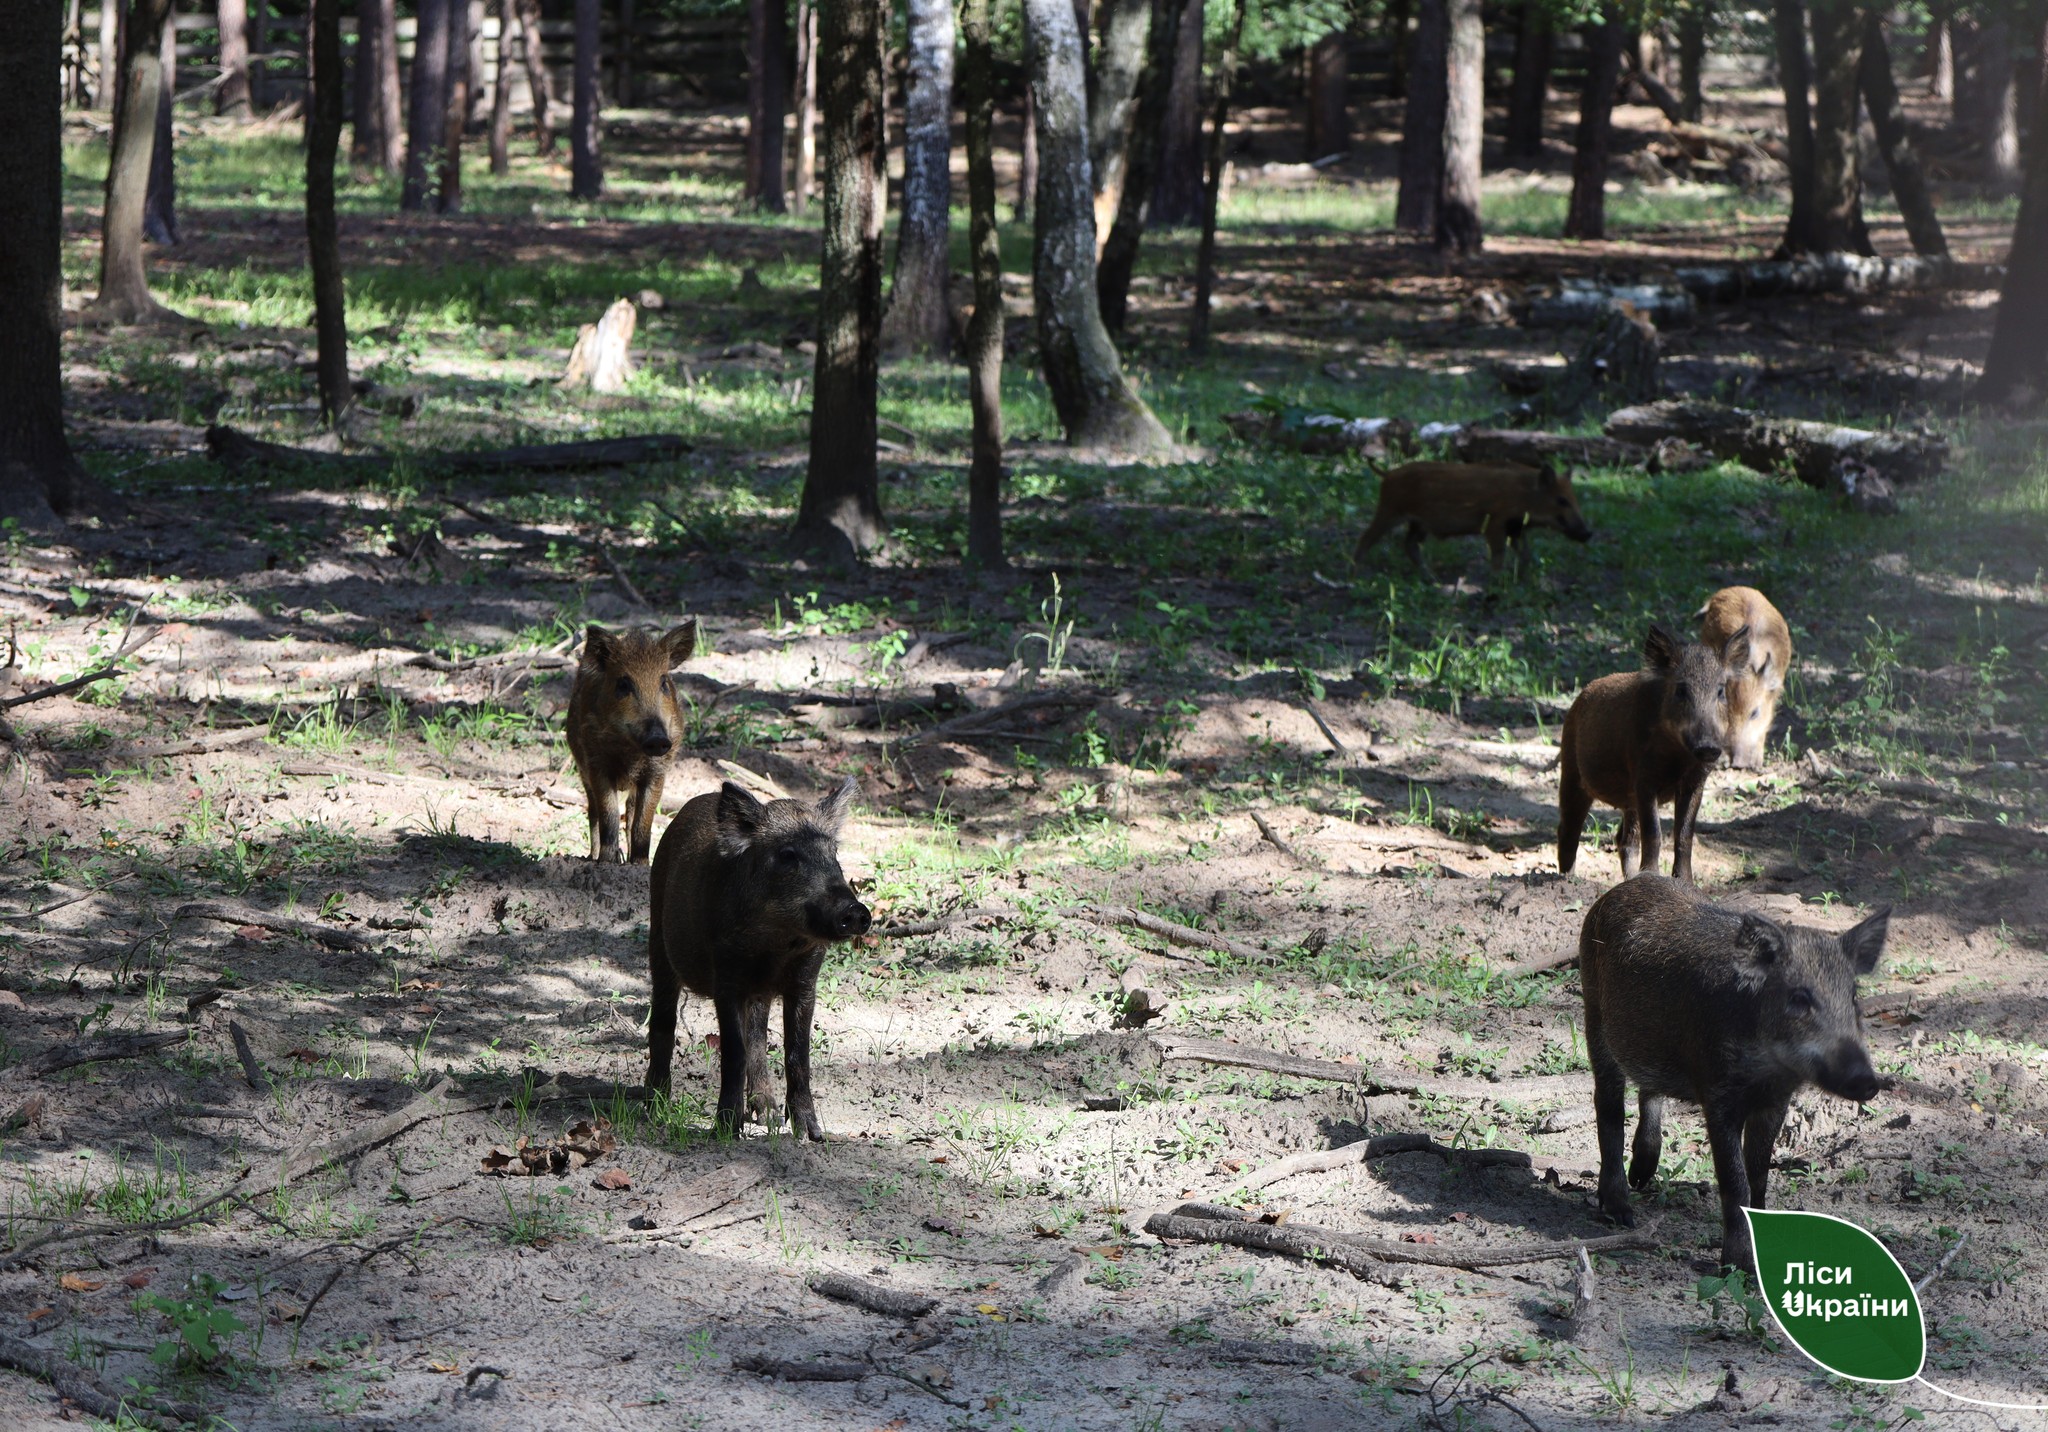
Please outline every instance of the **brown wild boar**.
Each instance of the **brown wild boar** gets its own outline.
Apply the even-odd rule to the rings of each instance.
[[[567,715],[567,739],[586,791],[593,861],[616,862],[621,858],[620,796],[623,791],[630,837],[629,864],[648,862],[652,827],[672,753],[683,732],[683,718],[670,672],[693,654],[698,628],[693,618],[657,637],[640,631],[612,631],[594,624],[589,626],[574,680]]]
[[[781,998],[788,1113],[793,1128],[813,1140],[824,1140],[811,1087],[810,1046],[818,977],[827,946],[864,935],[872,917],[841,873],[836,839],[857,791],[852,777],[816,804],[786,798],[763,804],[733,783],[689,801],[664,833],[651,872],[649,956],[653,992],[647,1085],[663,1092],[669,1088],[680,992],[685,988],[712,1000],[720,1036],[719,1130],[735,1134],[749,1112],[771,1128],[779,1124],[767,1073],[767,1021],[770,1001]]]
[[[1744,1207],[1764,1208],[1771,1152],[1794,1094],[1809,1084],[1861,1104],[1890,1084],[1875,1069],[1864,1041],[1855,981],[1875,971],[1887,939],[1889,906],[1840,935],[1712,906],[1691,887],[1655,874],[1641,874],[1609,890],[1587,911],[1578,952],[1600,1149],[1599,1205],[1607,1216],[1632,1227],[1628,1185],[1643,1190],[1655,1175],[1661,1151],[1661,1121],[1666,1098],[1688,1099],[1703,1110],[1723,1208],[1722,1264],[1756,1273]],[[1629,1082],[1639,1089],[1639,1117],[1625,1184],[1622,1171],[1624,1100]]]
[[[1674,878],[1689,881],[1696,814],[1707,774],[1727,745],[1725,697],[1730,671],[1746,663],[1748,631],[1738,629],[1718,651],[1699,643],[1682,644],[1667,628],[1652,624],[1645,643],[1646,670],[1600,677],[1586,686],[1568,711],[1560,739],[1558,855],[1560,872],[1572,872],[1585,820],[1595,799],[1621,812],[1618,844],[1624,878],[1658,867],[1661,841],[1658,805],[1671,802],[1674,809]]]
[[[1526,571],[1530,558],[1528,531],[1534,527],[1553,527],[1579,543],[1592,537],[1567,477],[1548,466],[1540,468],[1514,463],[1412,462],[1389,470],[1383,474],[1375,515],[1359,539],[1351,560],[1356,564],[1388,532],[1405,524],[1404,545],[1411,561],[1428,575],[1421,548],[1422,539],[1485,535],[1494,572],[1501,570],[1509,543],[1514,543],[1519,571]]]
[[[1749,658],[1730,681],[1726,703],[1730,740],[1730,765],[1738,769],[1760,769],[1764,751],[1793,654],[1789,629],[1783,617],[1761,592],[1749,587],[1728,587],[1714,593],[1696,614],[1701,642],[1718,650],[1736,630],[1746,627],[1749,632]]]

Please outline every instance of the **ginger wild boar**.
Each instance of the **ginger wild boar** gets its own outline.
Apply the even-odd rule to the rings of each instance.
[[[1728,744],[1725,692],[1732,671],[1747,662],[1748,629],[1736,630],[1718,650],[1699,643],[1683,643],[1663,626],[1652,624],[1645,641],[1646,670],[1604,676],[1586,685],[1567,713],[1560,740],[1558,855],[1560,872],[1572,872],[1585,822],[1595,799],[1621,812],[1618,846],[1624,878],[1656,869],[1660,855],[1659,804],[1674,805],[1674,878],[1690,881],[1696,816],[1706,777]]]
[[[1600,1153],[1599,1205],[1610,1218],[1632,1227],[1628,1188],[1647,1188],[1659,1164],[1664,1101],[1680,1097],[1703,1109],[1723,1209],[1722,1264],[1755,1274],[1754,1254],[1743,1207],[1764,1207],[1771,1154],[1793,1095],[1810,1084],[1860,1105],[1891,1084],[1876,1071],[1864,1040],[1855,980],[1874,973],[1887,942],[1889,906],[1840,935],[1713,906],[1691,887],[1648,873],[1615,886],[1594,903],[1583,923],[1579,955]],[[1639,1089],[1639,1116],[1625,1183],[1621,1155],[1627,1083]]]
[[[1762,767],[1765,747],[1793,655],[1789,629],[1782,615],[1759,590],[1747,587],[1730,587],[1715,592],[1694,616],[1699,626],[1699,640],[1710,647],[1721,648],[1736,630],[1746,627],[1749,632],[1749,658],[1732,676],[1725,703],[1730,737],[1730,765],[1738,769],[1756,769]]]
[[[586,792],[593,860],[610,863],[621,859],[620,797],[623,793],[631,846],[624,856],[630,863],[645,864],[649,857],[652,824],[674,749],[681,738],[684,724],[671,672],[693,654],[698,628],[693,618],[659,636],[639,631],[612,631],[593,623],[588,629],[573,684],[567,715],[567,739]]]
[[[669,1088],[680,994],[685,988],[713,1001],[720,1037],[719,1129],[736,1134],[748,1113],[772,1127],[777,1122],[766,1068],[769,1003],[782,999],[787,1110],[792,1126],[812,1140],[824,1140],[811,1085],[810,1045],[819,972],[828,946],[865,935],[872,918],[841,872],[836,841],[857,789],[852,777],[815,804],[787,798],[762,804],[735,783],[689,801],[664,833],[651,872],[649,956],[653,992],[646,1084],[663,1092]]]
[[[1530,559],[1529,529],[1549,526],[1582,543],[1594,535],[1581,512],[1569,478],[1548,466],[1539,468],[1517,463],[1414,462],[1390,469],[1383,475],[1375,515],[1359,539],[1351,559],[1356,563],[1387,533],[1405,524],[1404,544],[1412,564],[1428,574],[1421,548],[1422,539],[1485,535],[1493,571],[1501,571],[1510,542],[1516,550],[1518,572],[1525,572]]]

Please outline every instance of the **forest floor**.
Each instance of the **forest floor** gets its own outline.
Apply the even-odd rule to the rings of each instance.
[[[1878,1231],[1916,1277],[1968,1239],[1927,1295],[1933,1380],[1996,1402],[2048,1402],[2048,1047],[2048,585],[2048,425],[1982,422],[1954,406],[1988,337],[1990,294],[1810,300],[1714,310],[1664,336],[1674,388],[1871,425],[1926,423],[1955,442],[1952,467],[1881,518],[1731,465],[1666,477],[1595,468],[1576,480],[1596,541],[1537,541],[1538,571],[1488,591],[1480,544],[1436,546],[1432,582],[1392,552],[1347,566],[1375,481],[1357,461],[1241,444],[1219,419],[1256,399],[1365,416],[1469,420],[1506,405],[1487,363],[1571,349],[1572,334],[1521,329],[1476,295],[1573,273],[1646,274],[1681,258],[1769,250],[1778,201],[1706,185],[1619,188],[1610,243],[1558,244],[1556,173],[1491,179],[1487,254],[1455,268],[1377,231],[1392,197],[1370,174],[1307,180],[1247,152],[1225,221],[1217,346],[1196,364],[1178,342],[1193,238],[1148,240],[1127,357],[1167,423],[1202,451],[1172,466],[1105,468],[1067,460],[1030,361],[1028,286],[1011,288],[1009,572],[961,569],[967,417],[957,369],[906,361],[883,375],[888,560],[852,575],[805,568],[782,545],[802,473],[815,236],[736,209],[737,121],[624,116],[612,131],[612,199],[586,219],[535,161],[471,182],[468,215],[398,219],[378,184],[344,194],[356,366],[374,387],[350,442],[411,454],[378,476],[221,469],[202,455],[208,421],[305,442],[313,422],[293,136],[196,125],[182,139],[186,244],[150,257],[158,292],[190,326],[70,337],[74,435],[127,516],[53,536],[10,530],[0,551],[0,610],[21,652],[16,694],[90,668],[136,623],[159,632],[117,679],[15,710],[0,777],[0,1332],[240,1428],[492,1427],[1209,1428],[1724,1426],[2028,1425],[2028,1414],[1960,1413],[1935,1393],[1832,1381],[1699,1272],[1720,1228],[1698,1116],[1673,1113],[1648,1250],[1598,1256],[1596,1309],[1573,1322],[1567,1260],[1480,1269],[1390,1263],[1379,1276],[1138,1233],[1148,1212],[1193,1196],[1411,1243],[1436,1254],[1612,1235],[1590,1204],[1595,1147],[1575,973],[1553,968],[1617,866],[1605,844],[1555,873],[1553,741],[1572,694],[1727,583],[1761,586],[1789,616],[1799,656],[1765,770],[1714,776],[1701,820],[1699,878],[1714,899],[1833,929],[1890,902],[1892,945],[1863,1002],[1876,1062],[1900,1084],[1861,1108],[1811,1092],[1797,1101],[1771,1203],[1840,1213]],[[663,623],[689,613],[705,630],[667,808],[729,776],[804,795],[852,772],[863,792],[843,850],[881,925],[960,920],[835,951],[821,986],[816,1077],[829,1143],[710,1138],[711,1013],[687,1001],[674,1100],[644,1100],[646,871],[588,863],[581,793],[559,736],[571,654],[586,621]],[[663,431],[691,439],[684,458],[590,478],[443,475],[430,454],[454,446]],[[575,326],[645,289],[638,377],[611,399],[555,390]],[[835,727],[847,702],[955,688],[976,707],[1014,701],[1021,683],[1060,698],[969,729]],[[1244,1188],[1284,1156],[1403,1131],[1533,1156],[1526,1169],[1418,1151]],[[486,1155],[601,1117],[617,1145],[575,1171],[516,1179],[484,1171]],[[939,1300],[912,1324],[826,1300],[806,1280],[833,1270]],[[80,136],[66,263],[88,293],[101,152]],[[1965,255],[1995,258],[2012,206],[1958,187],[1941,198]],[[0,1422],[52,1428],[65,1417],[49,1384],[0,1372]],[[1206,951],[1088,919],[1090,905],[1134,907],[1233,944]],[[1166,1007],[1146,1030],[1118,1028],[1119,977],[1135,965]],[[738,1365],[757,1354],[833,1363],[843,1381],[773,1380]],[[43,1061],[142,1036],[137,1053],[46,1072]],[[415,1121],[362,1152],[330,1151],[399,1109]]]

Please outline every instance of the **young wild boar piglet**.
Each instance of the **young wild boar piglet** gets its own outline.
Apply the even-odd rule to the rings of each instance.
[[[1643,874],[1609,890],[1586,913],[1579,950],[1588,1056],[1592,1067],[1600,1155],[1599,1202],[1604,1214],[1632,1227],[1628,1187],[1646,1188],[1660,1161],[1663,1100],[1673,1097],[1698,1103],[1704,1113],[1723,1210],[1722,1264],[1755,1274],[1754,1256],[1743,1207],[1764,1207],[1770,1156],[1794,1094],[1809,1084],[1862,1104],[1891,1083],[1876,1072],[1864,1041],[1854,981],[1876,969],[1887,938],[1889,906],[1840,935],[1711,906],[1693,888],[1655,874]],[[1639,1088],[1639,1117],[1625,1184],[1621,1167],[1626,1084]]]
[[[593,860],[616,863],[621,857],[620,793],[625,792],[626,821],[630,829],[629,863],[647,863],[651,842],[651,828],[674,747],[683,733],[683,719],[670,672],[692,655],[698,632],[693,618],[659,637],[638,631],[614,632],[594,624],[588,628],[567,711],[567,739],[586,790]]]
[[[1734,671],[1725,703],[1730,737],[1730,765],[1739,769],[1759,769],[1793,652],[1788,627],[1780,612],[1756,588],[1732,587],[1716,591],[1695,615],[1700,624],[1699,641],[1719,650],[1738,629],[1749,629],[1749,660]]]
[[[1581,512],[1569,479],[1547,466],[1539,468],[1513,463],[1414,462],[1390,469],[1383,475],[1375,515],[1359,539],[1352,558],[1355,564],[1389,531],[1406,524],[1404,543],[1411,562],[1428,575],[1421,549],[1422,539],[1485,535],[1494,572],[1501,570],[1510,540],[1516,549],[1518,572],[1525,572],[1530,559],[1528,532],[1531,527],[1551,527],[1582,543],[1593,535]]]
[[[735,1134],[749,1111],[770,1127],[779,1124],[767,1073],[767,1019],[771,1000],[782,999],[788,1116],[811,1140],[824,1140],[811,1088],[810,1045],[818,977],[827,946],[864,935],[872,917],[841,873],[836,839],[857,790],[852,777],[815,805],[786,798],[763,804],[733,783],[689,801],[664,833],[652,867],[649,954],[653,993],[647,1086],[664,1091],[669,1087],[680,992],[686,988],[713,1001],[720,1034],[719,1128]]]
[[[1681,644],[1664,626],[1652,624],[1645,643],[1646,670],[1600,677],[1586,686],[1567,713],[1560,740],[1558,856],[1560,872],[1571,873],[1585,822],[1594,799],[1621,811],[1618,844],[1624,878],[1656,869],[1660,856],[1659,804],[1672,803],[1674,810],[1674,878],[1690,881],[1695,821],[1705,777],[1727,746],[1725,692],[1731,670],[1747,662],[1747,629],[1737,630],[1718,651],[1698,643]]]

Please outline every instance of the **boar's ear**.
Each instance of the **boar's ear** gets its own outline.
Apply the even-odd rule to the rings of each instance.
[[[670,669],[678,667],[692,655],[696,648],[698,633],[698,624],[696,618],[690,618],[662,636],[660,644],[666,655]]]
[[[1556,469],[1550,463],[1544,463],[1538,468],[1537,477],[1537,484],[1540,490],[1555,492],[1560,487],[1560,478]]]
[[[1840,947],[1858,976],[1867,976],[1874,972],[1882,955],[1888,936],[1888,925],[1891,909],[1888,904],[1840,937]]]
[[[735,783],[725,782],[719,792],[716,813],[717,842],[720,853],[727,856],[736,856],[743,853],[758,832],[765,807],[747,791]]]
[[[1759,965],[1772,965],[1787,954],[1788,944],[1784,931],[1773,921],[1755,914],[1743,914],[1736,941],[1744,952]]]
[[[1647,633],[1644,646],[1644,656],[1653,670],[1669,670],[1677,664],[1680,652],[1680,644],[1676,636],[1660,623],[1653,623]]]
[[[858,786],[854,776],[848,775],[836,789],[816,803],[813,814],[813,823],[829,834],[837,836],[858,792]]]
[[[582,662],[594,665],[604,665],[612,661],[616,654],[616,635],[600,625],[593,623],[587,627],[581,657]]]
[[[1724,644],[1721,656],[1724,665],[1732,671],[1741,671],[1747,667],[1751,651],[1750,635],[1751,629],[1746,623],[1730,635]]]
[[[1754,668],[1755,675],[1763,679],[1768,679],[1770,672],[1774,654],[1766,650],[1761,661]]]

